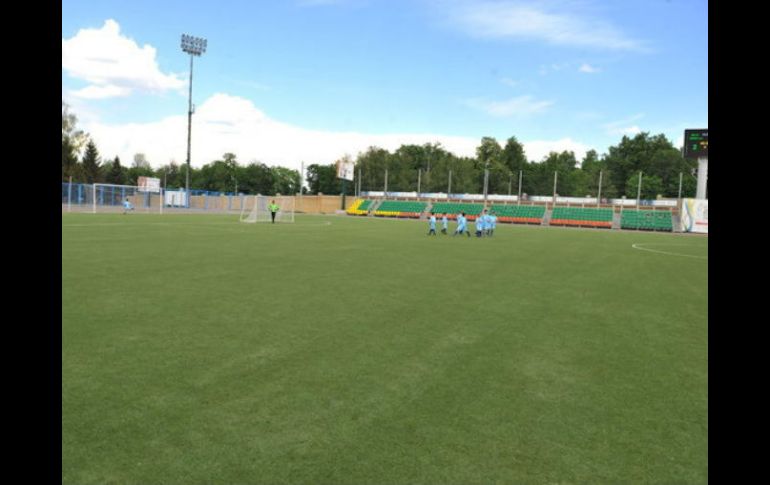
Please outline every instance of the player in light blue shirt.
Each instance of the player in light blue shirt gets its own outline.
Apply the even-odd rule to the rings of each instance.
[[[476,237],[482,237],[484,231],[486,226],[486,208],[482,213],[477,216],[475,221],[476,233]]]
[[[442,234],[447,235],[448,227],[448,221],[447,214],[445,213],[444,212],[441,220],[442,222]]]
[[[124,215],[128,212],[126,211],[133,211],[134,209],[133,205],[130,202],[128,198],[126,198],[123,203],[124,209],[123,213]]]
[[[465,213],[463,212],[457,216],[457,221],[458,225],[455,232],[454,232],[453,236],[460,234],[466,233],[469,238],[471,233],[467,231],[467,221],[465,217]]]
[[[492,210],[488,216],[488,235],[492,236],[496,227],[497,216],[496,215]]]
[[[436,235],[436,218],[433,212],[432,211],[429,220],[429,231],[428,235]]]
[[[464,218],[462,213],[456,215],[456,219],[457,225],[455,232],[454,231],[453,236],[460,234],[460,236],[463,232],[465,228],[465,223]]]

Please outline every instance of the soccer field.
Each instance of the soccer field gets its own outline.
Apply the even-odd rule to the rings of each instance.
[[[298,215],[294,224],[240,224],[237,215],[62,214],[62,483],[276,484],[703,483],[708,482],[708,237],[499,224],[493,238],[427,236],[427,222],[359,217]]]

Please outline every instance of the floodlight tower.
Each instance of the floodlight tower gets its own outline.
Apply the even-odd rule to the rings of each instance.
[[[189,207],[190,197],[190,173],[191,135],[191,119],[193,112],[191,97],[192,93],[193,65],[193,56],[199,56],[206,51],[207,40],[205,39],[183,34],[181,40],[181,46],[183,51],[190,54],[190,73],[189,86],[188,109],[188,125],[187,148],[187,158],[186,162],[187,166],[186,181],[186,206]]]

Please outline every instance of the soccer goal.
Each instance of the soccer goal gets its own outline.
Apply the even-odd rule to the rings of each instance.
[[[270,204],[275,203],[278,207],[275,218],[275,222],[290,223],[294,223],[295,201],[294,197],[286,196],[264,196],[258,195],[246,197],[242,206],[240,221],[246,223],[267,222],[271,222],[271,213],[269,209]]]
[[[146,187],[95,183],[87,195],[87,199],[91,202],[91,212],[95,213],[114,212],[123,212],[125,199],[129,201],[135,212],[150,213],[163,213],[163,190],[158,188],[158,192],[146,191]]]

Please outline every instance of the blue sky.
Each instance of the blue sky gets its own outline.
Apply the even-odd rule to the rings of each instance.
[[[580,158],[588,148],[603,153],[623,137],[643,131],[663,133],[679,147],[684,129],[708,127],[708,3],[702,0],[542,0],[538,1],[396,0],[318,0],[189,2],[169,1],[62,1],[62,96],[79,118],[79,125],[91,133],[104,158],[119,155],[126,165],[140,151],[154,166],[186,160],[188,57],[180,48],[181,33],[207,38],[207,52],[194,60],[193,166],[200,166],[230,151],[242,162],[256,161],[295,168],[308,163],[331,163],[346,154],[353,156],[371,144],[392,150],[403,143],[439,142],[458,155],[472,155],[482,136],[492,136],[502,143],[512,135],[524,144],[528,159],[538,161],[551,150],[573,149]]]

